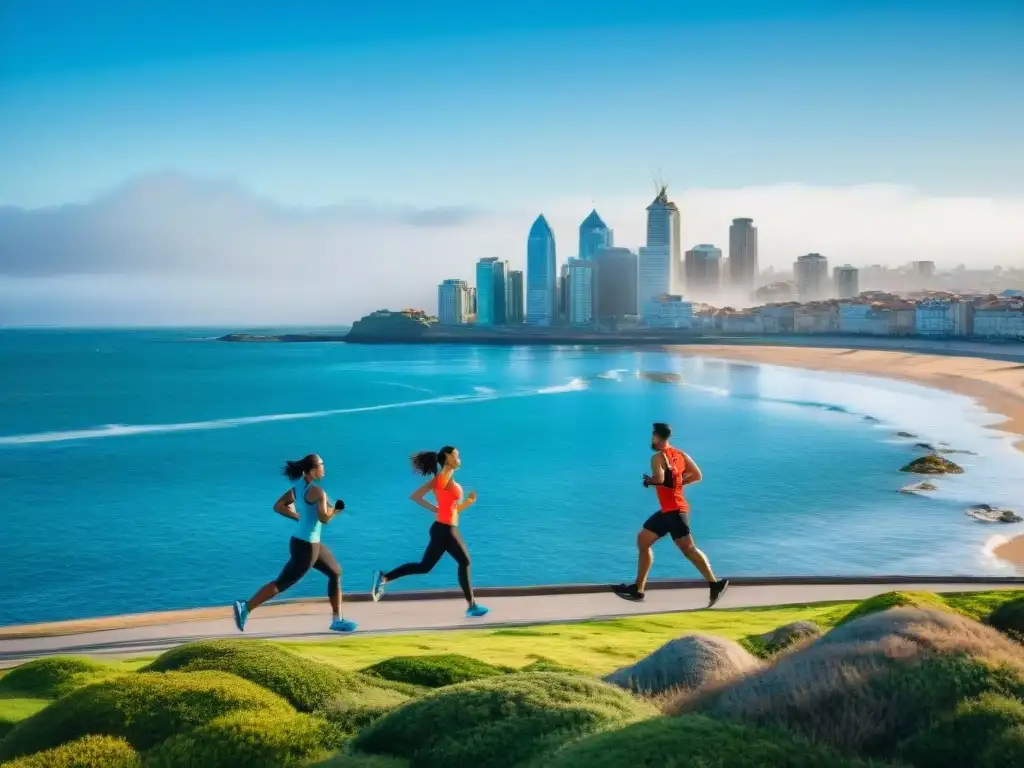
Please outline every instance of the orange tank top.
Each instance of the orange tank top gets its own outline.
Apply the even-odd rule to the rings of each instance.
[[[689,512],[689,507],[684,495],[682,479],[686,469],[686,461],[683,453],[671,446],[667,446],[663,452],[668,465],[665,471],[666,485],[656,486],[656,492],[662,513],[679,512]]]
[[[458,505],[463,495],[463,490],[453,477],[449,476],[447,486],[445,488],[443,476],[439,474],[435,478],[433,486],[437,509],[437,522],[457,527],[458,519]]]

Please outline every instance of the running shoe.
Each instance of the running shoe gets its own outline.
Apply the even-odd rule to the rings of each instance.
[[[491,611],[490,609],[481,605],[475,603],[467,609],[466,614],[467,618],[476,618],[484,616]]]
[[[383,578],[383,571],[375,570],[373,575],[373,579],[371,589],[371,597],[374,602],[378,602],[383,594],[385,585]]]
[[[347,633],[355,631],[358,625],[352,621],[344,619],[335,619],[330,626],[330,630],[334,632]]]
[[[635,583],[630,585],[622,584],[613,587],[613,592],[622,599],[638,602],[642,602],[646,594],[639,591]]]
[[[709,608],[714,606],[724,594],[730,585],[730,581],[727,579],[722,579],[710,584],[709,587],[710,591]]]
[[[243,632],[244,630],[248,615],[249,612],[245,601],[235,601],[233,605],[234,620],[238,631]]]

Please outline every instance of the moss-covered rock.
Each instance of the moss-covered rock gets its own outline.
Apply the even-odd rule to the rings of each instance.
[[[932,593],[916,591],[893,591],[874,596],[861,602],[836,622],[837,626],[869,615],[887,611],[894,608],[907,607],[929,609],[948,610],[947,605],[940,596]]]
[[[814,745],[782,731],[749,727],[692,715],[674,718],[660,717],[586,738],[567,747],[545,763],[545,768],[622,768],[626,766],[650,766],[660,768],[695,766],[702,768],[776,768],[781,765],[790,768],[850,768],[867,765],[857,760],[845,758],[827,748]]]
[[[137,768],[140,764],[139,754],[123,739],[106,736],[86,736],[70,743],[22,757],[0,764],[0,768]]]
[[[1012,765],[1024,765],[1024,703],[1017,699],[994,695],[986,695],[977,699],[961,702],[953,714],[942,719],[931,727],[913,736],[899,747],[899,757],[911,765],[921,768],[962,768],[969,765],[978,768],[1005,768]]]
[[[294,764],[339,748],[346,737],[329,723],[317,717],[297,713],[283,716],[279,713],[262,711],[244,711],[223,716],[190,732],[171,737],[147,753],[145,757],[145,768],[235,768],[240,765],[249,768],[277,768]]]
[[[146,670],[155,672],[176,671],[184,672],[207,671],[227,672],[250,681],[282,696],[301,712],[314,712],[328,706],[338,709],[342,705],[352,708],[375,707],[391,708],[405,701],[410,697],[389,684],[379,682],[374,678],[345,671],[328,664],[304,658],[285,649],[267,642],[240,640],[218,640],[186,644],[164,653],[148,666]]]
[[[960,474],[964,472],[963,468],[947,458],[936,454],[929,454],[915,459],[900,469],[901,472],[932,475],[951,474]]]
[[[1001,604],[986,619],[987,624],[1019,641],[1024,642],[1024,597]]]
[[[850,754],[890,758],[899,743],[953,712],[961,701],[988,693],[1012,697],[1024,694],[1024,661],[1013,643],[989,628],[954,614],[932,613],[955,622],[945,626],[907,625],[902,635],[895,633],[871,640],[872,632],[859,632],[858,624],[868,624],[870,629],[884,628],[885,614],[870,616],[848,624],[849,642],[828,642],[830,634],[801,650],[779,656],[768,669],[690,700],[681,700],[668,711],[731,718],[754,726],[782,728]]]
[[[657,714],[655,709],[614,687],[581,676],[552,673],[524,673],[495,677],[444,688],[425,698],[403,706],[363,731],[353,743],[354,750],[376,754],[386,754],[407,759],[417,768],[449,768],[456,765],[508,768],[527,764],[571,741],[606,728]]]
[[[205,672],[186,674],[173,672],[132,674],[81,688],[17,724],[0,744],[0,759],[8,759],[55,747],[89,734],[123,737],[136,749],[145,750],[174,735],[194,729],[226,714],[246,710],[262,710],[288,716],[295,711],[283,698],[253,683],[225,673]]]
[[[410,656],[395,657],[385,660],[363,670],[364,674],[396,682],[431,688],[436,688],[505,674],[513,670],[506,667],[500,667],[469,657],[457,654]]]
[[[58,698],[86,685],[117,674],[111,667],[86,659],[71,657],[51,657],[32,661],[14,668],[0,678],[0,695],[52,699]]]
[[[650,696],[678,690],[693,691],[709,683],[725,680],[760,669],[762,663],[736,641],[709,635],[691,634],[670,641],[635,663],[615,671],[605,677],[605,681],[634,692]]]

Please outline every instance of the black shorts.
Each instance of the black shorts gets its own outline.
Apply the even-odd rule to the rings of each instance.
[[[691,532],[689,521],[689,512],[664,512],[658,511],[645,521],[643,528],[655,534],[659,539],[669,534],[673,540],[678,540],[689,536]]]

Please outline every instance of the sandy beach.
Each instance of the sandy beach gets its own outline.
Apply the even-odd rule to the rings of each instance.
[[[896,351],[860,350],[837,348],[702,345],[670,347],[671,352],[685,356],[712,357],[739,361],[817,370],[872,375],[908,381],[967,396],[977,401],[989,411],[1005,417],[997,428],[1019,438],[1024,438],[1024,367],[1018,362]],[[1018,536],[993,550],[997,556],[1024,568],[1024,536]],[[1024,452],[1024,439],[1019,439],[1014,445]]]

